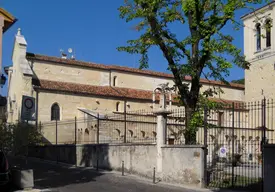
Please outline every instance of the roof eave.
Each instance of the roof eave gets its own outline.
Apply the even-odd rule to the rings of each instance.
[[[136,100],[147,101],[151,101],[151,99],[143,98],[136,98],[125,96],[121,95],[123,96],[114,96],[116,95],[109,96],[102,94],[85,93],[72,91],[68,90],[64,90],[54,89],[45,88],[38,86],[33,86],[33,89],[36,90],[53,91],[53,92],[55,91],[69,93],[80,95],[88,95],[93,96],[108,97],[124,99]]]
[[[0,14],[3,15],[4,19],[4,22],[3,33],[7,31],[13,24],[17,22],[18,19],[16,18],[10,13],[4,9],[2,8],[0,8]]]
[[[271,6],[275,5],[275,1],[273,1],[259,8],[254,10],[254,11],[247,13],[240,17],[241,20],[243,21],[247,19],[248,18],[249,18],[257,12],[258,12],[269,7],[273,7]]]
[[[12,22],[7,22],[9,23],[6,27],[5,25],[3,29],[3,33],[4,33],[16,23],[18,19],[15,18]]]

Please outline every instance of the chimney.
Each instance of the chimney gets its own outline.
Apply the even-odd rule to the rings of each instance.
[[[61,50],[60,48],[61,58],[63,59],[67,59],[67,55],[62,48]]]
[[[67,59],[67,54],[66,54],[62,52],[61,55],[62,60],[63,59]]]

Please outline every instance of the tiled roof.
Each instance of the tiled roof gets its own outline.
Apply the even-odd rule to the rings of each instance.
[[[105,70],[114,70],[128,72],[140,74],[153,76],[172,79],[173,75],[171,74],[159,72],[148,70],[143,70],[135,68],[126,67],[114,65],[110,65],[98,64],[90,62],[79,61],[77,60],[65,59],[57,57],[43,55],[31,53],[27,53],[26,58],[29,60],[33,60],[51,62],[62,64],[73,65],[77,66],[93,68]],[[201,79],[201,83],[205,84],[221,86],[230,87],[232,88],[244,90],[244,85],[233,83],[231,83],[228,85],[220,81],[209,80],[205,79]],[[185,80],[187,81],[191,81],[191,77],[186,75]]]
[[[79,84],[64,82],[53,81],[45,80],[33,80],[33,84],[35,89],[42,89],[42,90],[67,92],[75,94],[77,94],[94,95],[108,97],[116,97],[121,98],[134,99],[152,101],[152,91],[143,90],[137,89],[124,88],[107,86],[98,86]],[[215,98],[211,98],[211,100],[218,102],[224,103],[225,104],[229,104],[234,102],[237,103],[241,103],[241,101],[234,101]],[[156,99],[157,101],[158,99],[158,95]],[[174,102],[176,102],[175,99]]]
[[[63,82],[44,80],[33,80],[34,88],[39,89],[54,91],[61,91],[79,94],[96,95],[110,97],[117,97],[124,98],[124,97],[132,99],[152,100],[152,92],[143,90],[132,89],[115,87],[107,86],[96,86],[80,84],[73,83]]]

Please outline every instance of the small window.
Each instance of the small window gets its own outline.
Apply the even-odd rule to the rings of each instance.
[[[130,137],[133,137],[133,131],[132,130],[128,130],[129,132]]]
[[[256,43],[257,51],[261,50],[261,26],[258,22],[258,24],[256,24]]]
[[[117,84],[117,76],[114,76],[113,79],[113,86],[116,86]]]
[[[266,23],[266,28],[265,26],[266,30],[266,47],[270,47],[271,45],[271,26],[272,28],[271,24],[271,20],[267,20]]]
[[[121,134],[120,130],[118,129],[114,129],[116,130],[117,138],[120,138]]]
[[[143,131],[141,131],[142,138],[146,137],[145,136],[145,132]]]
[[[118,112],[120,108],[120,102],[117,102],[116,105],[116,111]]]
[[[52,105],[51,110],[51,120],[53,121],[54,120],[58,120],[59,122],[60,118],[60,108],[58,104],[56,103]]]

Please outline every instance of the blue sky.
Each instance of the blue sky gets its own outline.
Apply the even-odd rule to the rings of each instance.
[[[28,52],[37,53],[54,56],[60,56],[59,50],[64,49],[73,48],[76,53],[76,59],[106,64],[114,64],[132,67],[139,67],[138,63],[139,57],[122,52],[119,52],[115,49],[119,46],[125,45],[127,40],[134,39],[139,35],[132,29],[133,24],[128,24],[123,20],[119,18],[119,13],[117,9],[122,4],[124,0],[111,0],[107,1],[91,0],[80,0],[76,1],[60,0],[37,1],[33,0],[0,0],[0,6],[3,7],[11,13],[18,19],[17,23],[10,28],[4,35],[3,44],[3,66],[8,66],[12,64],[11,57],[14,39],[18,27],[20,27],[28,43]],[[167,63],[158,49],[153,49],[150,53],[150,69],[158,71],[166,72],[167,67]],[[243,48],[243,30],[233,31],[229,25],[225,30],[232,34],[235,38],[234,43],[237,47]],[[238,79],[244,76],[243,70],[235,67],[231,71],[231,76],[226,80]],[[238,18],[246,12],[241,11],[236,14]],[[2,93],[6,95],[6,83]]]

